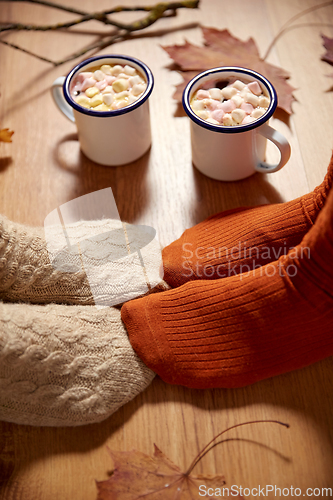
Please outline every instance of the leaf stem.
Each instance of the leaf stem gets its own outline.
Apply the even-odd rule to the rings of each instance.
[[[231,430],[241,426],[250,425],[258,423],[274,423],[290,428],[289,424],[285,423],[275,420],[257,420],[236,424],[226,429],[215,436],[199,453],[192,462],[189,467],[185,474],[185,475],[189,475],[197,464],[202,458],[211,448],[215,446],[214,441],[222,435]]]
[[[290,24],[291,24],[298,19],[303,16],[309,13],[314,11],[328,6],[333,4],[332,0],[331,0],[315,6],[313,6],[302,11],[293,16],[284,23],[280,29],[278,33],[274,38],[268,47],[265,54],[262,59],[264,61],[266,60],[272,49],[280,37],[288,30],[290,30]]]

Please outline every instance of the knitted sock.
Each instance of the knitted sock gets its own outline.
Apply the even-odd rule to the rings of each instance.
[[[118,309],[112,308],[98,308],[94,306],[40,305],[0,303],[0,419],[20,424],[44,426],[75,426],[98,422],[106,418],[145,389],[152,380],[155,374],[143,364],[132,349]]]
[[[157,276],[161,259],[161,253],[158,242],[154,240],[141,251],[141,260],[135,251],[140,239],[140,227],[136,233],[131,225],[131,235],[134,240],[125,242],[123,227],[130,227],[124,224],[119,232],[120,221],[106,219],[95,221],[81,221],[67,227],[72,240],[83,242],[90,238],[90,244],[86,250],[87,255],[74,254],[66,248],[51,262],[43,228],[34,228],[15,223],[0,215],[0,299],[13,302],[21,301],[33,303],[58,303],[91,305],[95,303],[113,305],[126,301],[135,296],[144,295],[143,290],[148,291],[147,282],[161,284],[151,291],[159,291],[169,287]],[[54,226],[52,235],[55,242],[64,240],[64,236],[62,226]],[[114,256],[122,257],[124,246],[132,251],[131,255],[109,262],[108,252]],[[92,263],[88,281],[84,265],[88,260]],[[109,237],[110,234],[119,234],[117,242],[117,236]],[[102,267],[106,258],[107,266]],[[107,280],[107,272],[112,276]],[[101,271],[97,271],[99,263]],[[113,231],[116,226],[119,231]],[[141,268],[143,261],[145,268]],[[110,297],[114,299],[110,304]],[[106,239],[100,238],[106,235]],[[81,260],[84,256],[86,261]]]
[[[192,280],[222,278],[238,274],[251,269],[258,265],[264,265],[277,259],[299,243],[315,221],[317,216],[324,204],[333,179],[333,154],[323,183],[311,193],[286,203],[267,205],[249,208],[239,208],[220,213],[209,218],[184,232],[182,236],[163,250],[164,279],[170,286],[175,287]]]
[[[333,354],[333,188],[314,225],[305,236],[300,244],[279,260],[249,272],[223,279],[194,281],[163,293],[132,301],[122,307],[122,318],[125,323],[132,345],[144,363],[158,374],[167,382],[195,388],[232,387],[244,386],[260,380],[306,366]]]

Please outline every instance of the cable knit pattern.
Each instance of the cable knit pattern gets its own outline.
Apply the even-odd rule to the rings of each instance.
[[[120,317],[120,311],[114,308],[98,308],[94,306],[43,305],[0,303],[0,419],[21,424],[52,426],[75,426],[101,421],[113,413],[121,406],[132,399],[149,385],[155,374],[143,364],[133,350]]]
[[[114,305],[144,294],[147,290],[146,279],[157,286],[149,292],[157,292],[169,288],[156,274],[156,269],[161,261],[161,253],[158,242],[155,240],[142,249],[146,278],[144,280],[142,264],[135,248],[140,245],[140,232],[135,230],[135,226],[121,225],[120,221],[108,219],[92,221],[80,221],[65,227],[72,241],[80,242],[81,255],[67,248],[63,248],[55,254],[47,246],[43,228],[32,228],[12,222],[0,214],[0,299],[13,302],[21,301],[40,304],[51,303],[60,303],[82,305],[92,305],[96,302],[108,305]],[[59,226],[48,227],[48,236],[56,243],[64,239],[63,228]],[[132,240],[125,241],[126,227],[131,227]],[[131,251],[131,255],[124,256],[124,246]],[[110,302],[114,293],[114,300]]]
[[[43,228],[34,228],[11,222],[5,217],[0,215],[0,299],[13,302],[20,301],[35,303],[43,303],[58,302],[72,304],[95,304],[85,273],[80,269],[74,273],[63,272],[55,269],[50,261]]]

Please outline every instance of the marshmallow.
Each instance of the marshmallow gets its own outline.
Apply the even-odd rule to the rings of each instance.
[[[127,90],[129,86],[129,84],[128,80],[124,79],[120,79],[113,82],[112,87],[115,92],[121,92]]]
[[[100,81],[104,80],[105,76],[105,75],[101,70],[97,70],[94,72],[94,76],[95,80]]]
[[[135,84],[132,89],[132,94],[136,96],[138,96],[143,93],[145,89],[145,85],[140,83],[141,84]]]
[[[90,98],[91,98],[97,94],[99,93],[99,92],[98,88],[94,87],[92,87],[88,88],[85,92],[86,96]]]
[[[215,100],[221,101],[222,97],[222,93],[220,89],[218,88],[212,88],[208,90],[210,97]]]
[[[81,89],[82,92],[91,87],[95,86],[96,82],[95,78],[89,77],[83,81]]]
[[[81,77],[83,77],[83,79],[87,78],[91,78],[93,75],[93,73],[91,72],[82,72],[81,74],[80,72],[78,76]]]
[[[119,99],[121,100],[117,100],[117,101],[114,105],[116,109],[120,109],[127,106],[128,104],[128,99]]]
[[[233,87],[229,86],[226,87],[221,90],[221,92],[222,94],[225,99],[231,99],[231,97],[237,94],[237,89]]]
[[[220,103],[221,102],[214,99],[205,99],[201,101],[204,103],[205,107],[209,109],[211,111],[215,110],[219,105]]]
[[[223,102],[220,107],[222,108],[225,113],[229,113],[235,109],[236,107],[236,105],[234,101],[230,99],[228,100]]]
[[[111,106],[112,102],[113,104],[114,99],[113,95],[110,93],[105,93],[107,94],[103,94],[103,100],[104,104],[108,105],[106,106]]]
[[[90,103],[91,107],[94,107],[99,105],[103,103],[103,98],[101,94],[98,94],[91,98]]]
[[[128,104],[131,104],[137,100],[137,97],[132,95],[133,94],[129,94],[128,99]]]
[[[106,75],[111,75],[111,66],[109,65],[102,65],[101,68],[100,68],[102,72]]]
[[[205,107],[204,100],[195,100],[191,106],[194,112],[205,109]]]
[[[200,89],[200,90],[197,91],[196,96],[197,99],[205,99],[210,97],[210,95],[208,91]]]
[[[219,123],[222,123],[222,120],[225,113],[223,110],[224,109],[215,109],[211,114],[211,118],[215,120]]]
[[[116,77],[111,75],[110,77],[110,75],[106,75],[105,78],[105,79],[107,83],[107,85],[112,85],[112,84],[116,79]]]
[[[209,112],[206,110],[198,110],[196,113],[197,116],[204,120],[206,120],[209,116]]]
[[[235,108],[231,113],[231,115],[234,121],[238,124],[239,124],[242,122],[246,115],[245,111],[239,108]]]
[[[270,103],[269,98],[265,96],[260,96],[259,99],[258,105],[263,108],[268,108]]]
[[[257,96],[260,96],[258,95],[262,94],[262,90],[258,82],[256,81],[250,82],[247,86],[250,91]]]
[[[249,103],[253,105],[254,108],[258,106],[259,98],[255,95],[252,93],[248,92],[244,97],[244,101]]]
[[[139,84],[143,82],[142,78],[138,75],[134,76],[130,78],[129,77],[129,82],[132,87],[136,84]]]
[[[222,121],[223,121],[223,125],[228,126],[232,126],[234,123],[233,119],[231,114],[227,113],[223,116]]]
[[[246,115],[242,122],[242,125],[244,125],[252,123],[254,120],[255,122],[255,118],[251,117],[250,115]]]
[[[94,110],[99,111],[110,111],[110,108],[106,105],[103,103],[99,105],[94,108]]]
[[[130,77],[131,76],[127,74],[123,72],[118,75],[117,76],[118,79],[129,79]]]
[[[85,95],[80,95],[76,100],[77,104],[78,104],[83,107],[88,108],[90,108],[90,98],[89,98]]]
[[[105,89],[107,86],[107,82],[104,78],[102,81],[98,81],[95,85],[95,87],[101,91]]]
[[[86,78],[90,78],[94,75],[93,74],[92,72],[82,72],[75,76],[74,80],[75,84],[82,84]]]
[[[118,93],[114,94],[114,97],[119,100],[119,99],[123,99],[128,97],[129,95],[129,91],[125,91]]]
[[[125,65],[124,69],[124,73],[131,76],[135,75],[136,71],[135,68],[132,67],[128,65]]]
[[[256,119],[260,118],[266,111],[266,109],[262,108],[257,108],[251,113],[251,117],[255,118]]]
[[[249,91],[248,87],[247,86],[246,84],[243,89],[239,92],[239,95],[244,98],[245,96]]]
[[[231,99],[235,104],[237,108],[241,107],[241,106],[244,101],[244,99],[239,95],[233,95]]]
[[[112,93],[112,94],[114,93],[113,90],[112,86],[109,86],[109,85],[105,87],[105,90],[104,88],[102,92],[103,94],[106,93]]]
[[[244,110],[246,114],[250,115],[254,109],[254,107],[249,103],[243,102],[240,107],[240,108]]]
[[[214,125],[220,125],[220,123],[212,118],[208,118],[206,121]]]
[[[241,82],[240,80],[236,80],[232,85],[232,87],[233,87],[240,91],[245,87],[245,83]]]
[[[118,76],[122,71],[123,73],[123,67],[120,65],[116,65],[111,68],[111,74],[114,76]]]

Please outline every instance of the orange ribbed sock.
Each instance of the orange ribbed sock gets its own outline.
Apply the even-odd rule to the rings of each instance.
[[[125,303],[121,311],[131,343],[140,358],[166,382],[196,388],[236,387],[248,385],[257,381],[303,367],[333,354],[333,188],[315,223],[299,245],[278,260],[249,272],[223,279],[192,281],[178,288]]]
[[[264,265],[277,259],[299,243],[315,221],[317,216],[325,202],[327,194],[333,181],[333,155],[324,181],[313,192],[289,202],[278,204],[247,208],[240,208],[220,213],[209,218],[197,225],[185,231],[181,237],[163,249],[164,280],[172,287],[177,287],[189,281],[199,279],[216,279],[236,275],[254,268],[258,265]]]

